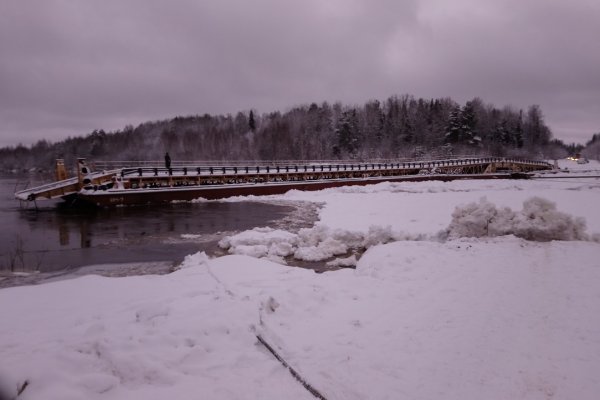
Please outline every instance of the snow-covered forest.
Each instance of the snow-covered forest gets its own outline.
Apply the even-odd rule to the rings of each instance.
[[[259,113],[253,110],[232,115],[211,115],[179,116],[168,120],[145,122],[136,127],[129,125],[120,130],[109,132],[99,129],[85,135],[54,143],[43,140],[29,147],[21,146],[0,149],[0,168],[7,170],[37,167],[48,168],[56,158],[63,157],[70,166],[75,157],[85,157],[96,160],[159,160],[167,150],[174,160],[296,160],[353,158],[357,159],[437,157],[458,154],[479,154],[525,156],[540,158],[558,158],[582,149],[552,138],[551,129],[545,124],[542,110],[535,104],[523,111],[509,107],[498,108],[476,98],[462,105],[449,98],[426,99],[403,95],[391,97],[384,101],[371,100],[361,106],[323,103],[299,106],[284,112]],[[590,158],[598,158],[598,143],[593,153],[590,149]]]

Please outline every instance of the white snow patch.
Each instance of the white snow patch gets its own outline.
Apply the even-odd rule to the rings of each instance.
[[[336,267],[355,267],[357,264],[357,259],[355,254],[345,258],[337,258],[333,260],[326,263],[327,266]]]
[[[189,239],[193,240],[202,238],[205,235],[199,234],[182,234],[179,236],[183,239]]]

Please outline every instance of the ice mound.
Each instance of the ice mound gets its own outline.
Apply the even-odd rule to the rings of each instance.
[[[177,269],[184,269],[198,266],[199,265],[205,265],[209,260],[208,255],[204,251],[188,255],[187,255]]]
[[[251,256],[257,258],[267,258],[275,262],[284,263],[283,258],[288,256],[294,253],[298,239],[295,234],[282,230],[263,227],[259,227],[231,236],[225,237],[219,242],[219,246],[224,249],[228,249],[230,254],[245,255]]]
[[[572,216],[557,210],[554,202],[538,197],[532,197],[523,202],[523,210],[516,212],[506,207],[498,208],[484,197],[476,203],[470,203],[456,208],[452,215],[452,220],[446,231],[442,232],[442,236],[450,238],[469,237],[491,237],[511,234],[518,237],[533,241],[540,241],[563,240],[567,241],[578,240],[589,240],[590,236],[586,232],[586,224],[583,218]]]
[[[337,258],[333,260],[326,263],[327,266],[338,267],[356,267],[358,262],[358,261],[355,254],[354,254],[349,257],[343,258]]]
[[[375,245],[386,243],[406,237],[406,234],[393,233],[390,227],[371,226],[367,232],[356,232],[339,229],[334,229],[321,225],[310,228],[300,229],[297,234],[282,230],[269,228],[256,228],[222,239],[219,243],[220,248],[227,249],[230,254],[247,255],[259,258],[266,258],[279,263],[285,263],[284,258],[293,256],[297,260],[309,261],[313,262],[333,259],[338,256],[348,256],[337,261],[333,260],[335,266],[355,266],[356,258],[351,252],[358,250],[364,250]]]

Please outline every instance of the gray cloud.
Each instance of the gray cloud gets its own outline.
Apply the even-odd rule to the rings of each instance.
[[[323,100],[353,103],[407,93],[425,97],[450,96],[461,102],[477,96],[500,107],[508,103],[520,108],[539,103],[556,137],[569,141],[585,141],[600,129],[600,57],[595,40],[600,36],[600,4],[596,1],[509,0],[489,2],[473,0],[330,0],[283,1],[279,0],[161,1],[115,1],[89,2],[34,0],[0,3],[0,145],[29,144],[43,138],[54,140],[87,133],[96,128],[117,129],[129,124],[187,114],[230,113],[254,108],[262,112],[286,109],[294,105]]]

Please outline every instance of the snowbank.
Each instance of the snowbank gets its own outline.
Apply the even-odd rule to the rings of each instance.
[[[14,398],[18,385],[28,384],[19,399],[156,399],[193,397],[227,399],[254,398],[310,398],[283,367],[258,345],[250,326],[258,323],[258,309],[262,296],[258,294],[247,300],[231,295],[237,284],[230,289],[221,282],[226,280],[225,269],[217,274],[203,253],[186,258],[181,269],[169,275],[114,278],[91,276],[36,286],[2,289],[0,293],[2,323],[0,327],[0,383],[9,398]],[[262,275],[268,286],[277,284],[283,274],[281,266],[268,264],[249,258],[234,258],[227,259],[231,273],[241,278],[240,288],[258,283],[256,276]]]
[[[600,367],[600,323],[596,317],[600,302],[598,256],[599,244],[591,242],[533,242],[511,237],[455,240],[444,243],[425,241],[401,241],[369,248],[355,269],[318,274],[245,256],[228,256],[210,260],[202,253],[186,258],[180,271],[167,276],[108,278],[92,276],[33,287],[20,287],[0,290],[0,302],[5,305],[0,329],[1,377],[10,397],[23,382],[29,382],[20,399],[74,399],[185,398],[194,397],[227,399],[250,398],[313,398],[256,339],[257,334],[266,339],[283,358],[328,399],[464,398],[562,398],[595,399],[600,386],[595,373]]]

